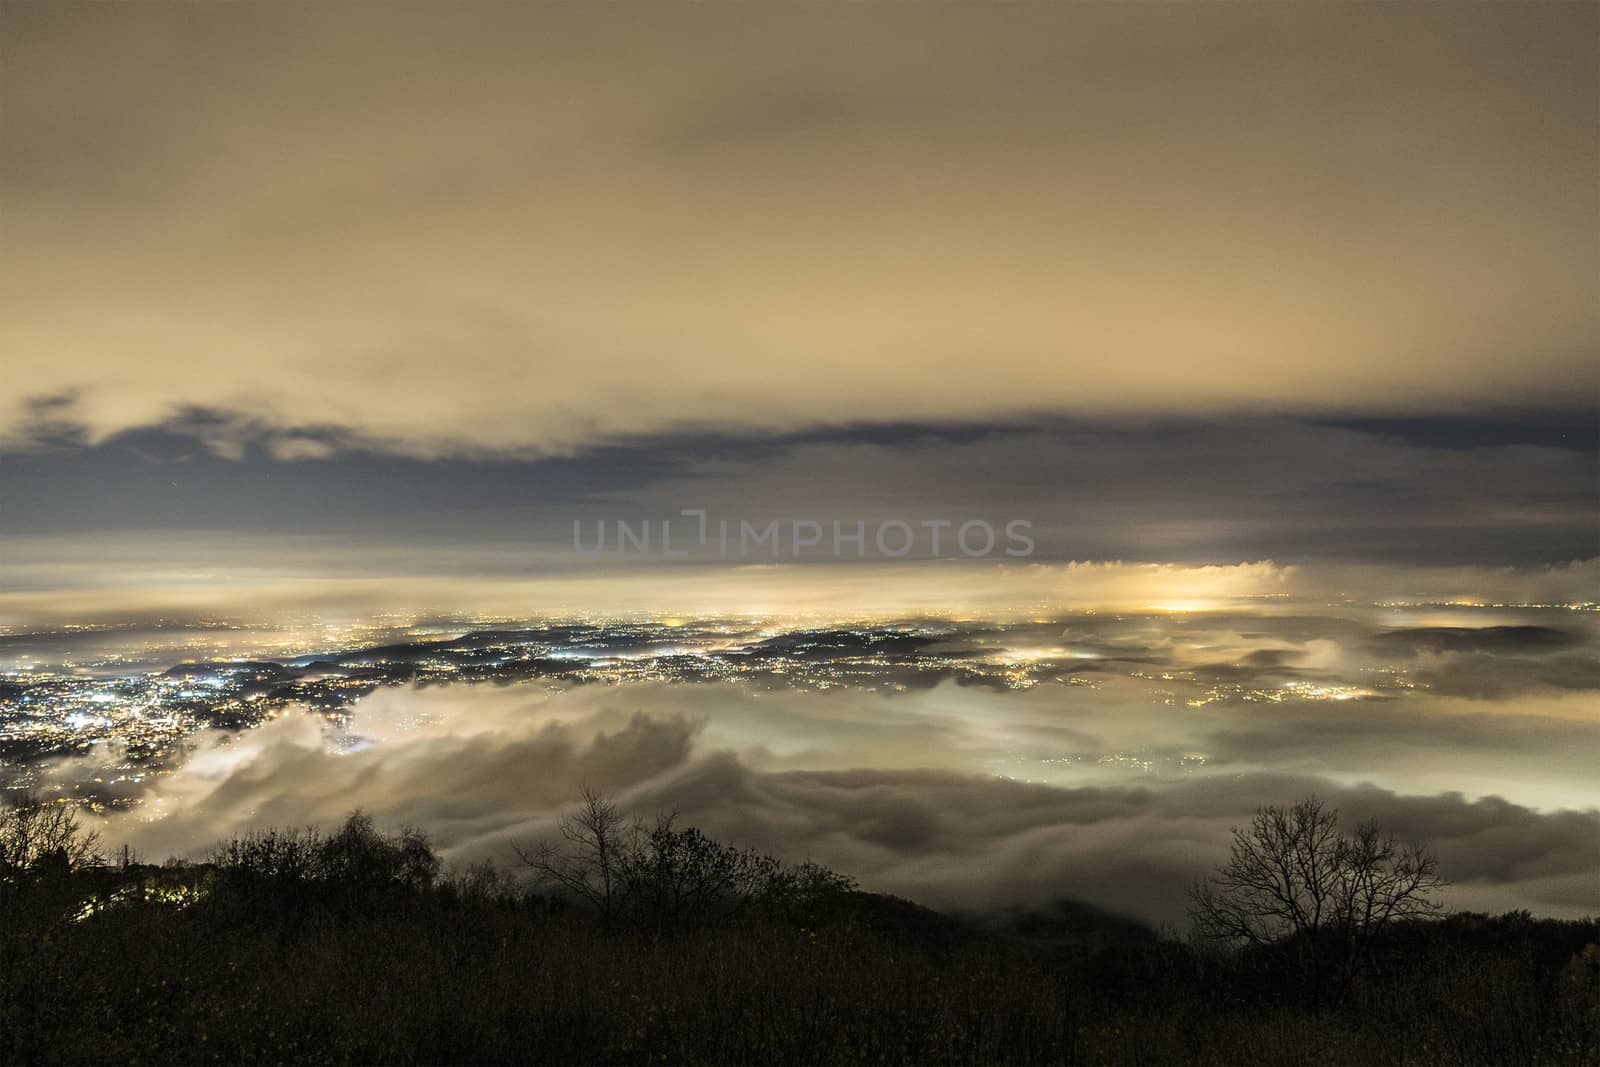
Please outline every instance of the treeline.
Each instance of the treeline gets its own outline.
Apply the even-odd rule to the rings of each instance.
[[[521,844],[508,865],[447,869],[419,831],[387,832],[359,813],[331,832],[268,829],[220,843],[204,862],[144,865],[125,855],[107,862],[68,808],[47,804],[0,813],[0,1062],[611,1063],[1365,1063],[1600,1064],[1600,925],[1511,915],[1402,916],[1364,933],[1358,960],[1306,941],[1344,936],[1339,923],[1314,931],[1261,927],[1261,944],[1171,940],[1078,907],[980,923],[943,916],[902,900],[862,893],[840,874],[721,843],[668,817],[643,825],[592,795],[549,842]]]

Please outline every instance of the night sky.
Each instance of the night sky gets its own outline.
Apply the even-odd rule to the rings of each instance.
[[[136,613],[174,589],[260,579],[568,579],[606,563],[572,554],[572,521],[667,519],[690,507],[750,520],[1028,519],[1035,560],[1537,569],[1596,556],[1597,112],[1592,4],[1442,7],[873,5],[632,7],[145,5],[5,5],[4,119],[0,514],[7,623],[63,618],[99,588],[102,611]],[[470,611],[474,592],[428,594]],[[768,575],[776,604],[790,576]]]

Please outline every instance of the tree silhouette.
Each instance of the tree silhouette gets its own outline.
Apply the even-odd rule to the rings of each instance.
[[[102,864],[98,834],[84,829],[78,821],[74,808],[69,804],[48,803],[35,796],[25,795],[0,813],[0,880],[11,880],[48,869],[61,869],[69,872]]]
[[[0,811],[0,940],[26,928],[35,928],[78,911],[93,889],[78,875],[103,866],[98,834],[82,827],[72,804],[47,802],[34,795],[24,795]],[[0,957],[7,954],[6,946],[0,943]]]
[[[753,903],[781,907],[811,903],[854,888],[854,881],[812,863],[789,865],[753,849],[719,842],[693,827],[678,828],[676,812],[658,815],[652,828],[624,815],[615,804],[596,791],[585,789],[578,809],[558,819],[560,841],[544,840],[530,847],[512,846],[544,888],[589,904],[607,923],[625,917],[658,930],[681,929],[734,915]]]
[[[1199,936],[1216,943],[1288,949],[1307,968],[1314,1000],[1330,989],[1341,997],[1368,956],[1375,936],[1395,921],[1435,917],[1441,906],[1431,895],[1447,883],[1439,876],[1436,858],[1422,845],[1402,844],[1371,821],[1361,824],[1351,836],[1339,832],[1338,814],[1313,796],[1290,807],[1261,807],[1248,826],[1234,829],[1230,856],[1213,875],[1189,888],[1190,914]]]
[[[557,823],[562,842],[542,840],[528,848],[514,843],[513,849],[539,882],[552,889],[588,903],[607,923],[616,917],[622,904],[624,855],[637,833],[637,824],[626,819],[618,807],[598,791],[584,787],[581,806],[575,812],[561,815]]]

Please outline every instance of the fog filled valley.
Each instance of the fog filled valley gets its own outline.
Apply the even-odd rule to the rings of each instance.
[[[1377,816],[1404,838],[1430,841],[1449,875],[1451,907],[1578,917],[1600,911],[1600,820],[1592,780],[1600,749],[1594,629],[1586,611],[1463,607],[1321,608],[1285,606],[1085,614],[1029,621],[923,619],[829,624],[734,619],[432,626],[332,648],[213,650],[242,636],[232,630],[155,631],[160,641],[191,643],[133,671],[124,665],[151,636],[98,632],[1,638],[11,657],[0,704],[6,790],[77,804],[106,841],[153,861],[197,854],[220,838],[262,826],[330,825],[358,805],[384,824],[421,827],[450,863],[503,859],[506,840],[543,834],[585,786],[603,789],[637,811],[676,810],[717,837],[847,870],[866,887],[942,908],[1032,906],[1063,895],[1155,925],[1183,921],[1182,888],[1225,849],[1229,829],[1261,806],[1316,793],[1357,820]]]

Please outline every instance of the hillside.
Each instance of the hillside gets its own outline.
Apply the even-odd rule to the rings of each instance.
[[[262,833],[223,844],[206,864],[75,864],[64,851],[6,870],[0,925],[0,1062],[607,1063],[1600,1063],[1600,924],[1467,915],[1395,927],[1339,1002],[1312,1002],[1291,951],[1209,953],[1067,901],[1042,910],[952,918],[899,899],[860,892],[836,876],[735,908],[619,911],[609,918],[581,904],[531,890],[503,869],[444,872],[420,835],[383,836],[358,816],[335,835]]]

